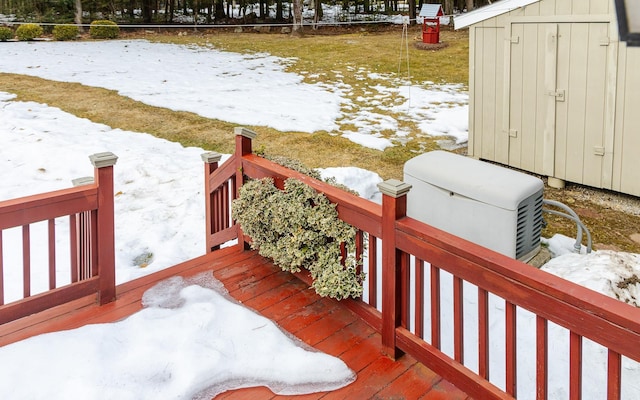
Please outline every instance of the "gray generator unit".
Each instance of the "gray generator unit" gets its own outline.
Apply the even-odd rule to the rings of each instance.
[[[444,151],[434,151],[415,157],[404,164],[404,182],[413,185],[407,196],[407,215],[435,227],[513,258],[526,262],[536,255],[540,249],[540,239],[543,222],[542,209],[544,184],[540,179],[523,173],[471,158]]]

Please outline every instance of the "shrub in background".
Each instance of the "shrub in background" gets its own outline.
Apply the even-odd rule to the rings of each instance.
[[[107,20],[96,20],[91,23],[89,32],[91,37],[95,39],[111,39],[119,37],[119,28],[115,22]]]
[[[75,40],[79,34],[79,30],[78,26],[74,25],[56,25],[52,31],[53,36],[55,40],[60,41]]]
[[[41,36],[43,34],[43,30],[41,26],[37,24],[29,23],[27,24],[23,24],[19,26],[16,30],[16,35],[19,40],[24,41],[29,41]]]
[[[0,41],[7,41],[13,39],[14,35],[13,31],[10,28],[6,27],[0,27]]]

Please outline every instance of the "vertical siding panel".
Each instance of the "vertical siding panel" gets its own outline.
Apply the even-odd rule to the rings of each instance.
[[[590,0],[590,13],[596,15],[600,14],[601,15],[607,14],[611,12],[615,12],[615,10],[612,6],[614,2],[607,0]]]
[[[582,182],[582,176],[585,127],[585,117],[587,66],[588,24],[572,24],[571,29],[572,33],[571,38],[570,53],[568,54],[569,84],[567,88],[567,118],[569,122],[569,126],[567,139],[568,145],[566,155],[566,179],[575,182]]]
[[[539,15],[541,16],[545,16],[556,15],[556,3],[558,3],[554,0],[547,0],[543,1],[539,1]]]
[[[626,44],[619,43],[616,95],[616,100],[614,137],[612,183],[612,190],[622,191],[622,179],[624,147],[623,148],[624,136],[624,124],[627,95],[626,77],[627,59],[627,48]],[[630,91],[635,93],[635,90]]]
[[[580,15],[589,14],[590,12],[590,1],[588,0],[572,0],[572,13],[575,15]]]
[[[542,3],[542,1],[534,3],[533,3],[524,7],[524,16],[539,16],[540,14],[540,3]]]
[[[567,180],[567,153],[571,144],[569,136],[568,99],[565,102],[556,102],[556,113],[555,136],[556,140],[555,159],[555,166],[554,177]],[[572,24],[559,24],[558,29],[558,50],[556,78],[557,79],[556,86],[558,90],[564,90],[566,96],[570,96],[569,88],[570,70],[570,57],[566,56],[571,53],[572,33]]]
[[[570,15],[572,11],[572,6],[573,0],[557,0],[555,5],[555,9],[556,15]]]
[[[469,103],[471,120],[469,122],[469,138],[468,147],[470,156],[481,158],[484,157],[482,142],[485,134],[491,134],[483,131],[483,107],[485,107],[482,99],[483,91],[483,76],[484,70],[483,53],[483,34],[484,28],[480,27],[470,27],[470,38],[471,41],[469,58],[470,62],[469,80],[470,88],[470,105]]]
[[[606,91],[604,109],[604,147],[605,153],[603,161],[602,180],[603,178],[602,187],[612,190],[614,153],[616,113],[617,102],[616,95],[616,84],[618,77],[618,63],[619,43],[615,39],[617,36],[617,23],[608,23],[606,30],[606,34],[610,43],[606,50],[606,55],[607,59],[605,77],[605,89]]]
[[[482,39],[483,43],[482,56],[483,71],[482,80],[483,92],[482,90],[483,120],[483,124],[482,129],[483,133],[482,148],[482,157],[495,159],[495,136],[497,133],[493,117],[496,112],[496,88],[497,78],[495,39],[496,29],[492,28],[482,29]]]
[[[510,136],[509,141],[509,165],[516,167],[521,167],[520,157],[520,153],[523,131],[523,124],[522,120],[523,108],[523,98],[524,86],[523,77],[526,72],[522,69],[526,63],[524,59],[526,52],[524,48],[524,28],[522,24],[512,24],[511,36],[514,40],[517,36],[518,43],[511,43],[510,66],[510,74],[509,121],[508,130],[514,132],[514,136]]]
[[[508,42],[504,40],[505,28],[497,28],[493,38],[495,45],[494,63],[495,67],[495,88],[494,95],[495,101],[493,123],[493,129],[495,154],[494,159],[499,162],[508,163],[508,157],[509,137],[507,133],[503,132],[502,128],[502,124],[505,100],[504,95],[505,86],[507,82],[505,72],[505,47]]]
[[[586,83],[587,88],[585,110],[585,138],[583,174],[582,183],[596,187],[602,187],[602,168],[604,156],[595,154],[595,147],[604,148],[604,109],[606,93],[607,46],[602,46],[601,41],[607,37],[607,24],[597,23],[588,24],[587,72]]]
[[[544,69],[542,70],[544,75],[543,90],[540,94],[541,103],[540,111],[544,116],[542,128],[542,136],[539,144],[540,148],[540,154],[536,161],[539,165],[537,169],[547,176],[554,176],[555,162],[556,111],[557,98],[553,94],[557,89],[557,68],[558,46],[558,24],[546,24],[541,26],[540,34],[544,41]]]
[[[532,141],[528,143],[529,151],[527,155],[526,169],[538,173],[547,174],[544,168],[545,144],[549,143],[546,133],[549,118],[554,118],[555,109],[550,109],[548,105],[551,101],[547,88],[547,59],[549,58],[547,41],[550,40],[548,30],[552,27],[556,27],[556,24],[533,24],[536,28],[536,32],[537,36],[530,36],[530,40],[536,43],[537,57],[537,61],[533,66],[531,73],[536,79],[535,86],[532,86],[527,95],[531,96],[535,101],[531,113]],[[552,136],[553,132],[548,135]]]
[[[640,64],[640,47],[635,47],[631,48],[626,48],[626,70],[625,87],[624,107],[622,123],[622,139],[621,190],[625,192],[640,195],[640,170],[637,166],[637,151],[640,147],[640,112],[638,112],[638,104],[640,104],[640,74],[634,73]]]
[[[540,119],[544,117],[540,111],[540,93],[543,88],[539,87],[544,83],[539,80],[539,71],[543,70],[541,63],[541,52],[545,48],[540,49],[539,42],[539,24],[524,24],[523,29],[523,86],[521,96],[523,100],[522,103],[522,116],[520,158],[520,167],[530,171],[538,172],[535,169],[535,163],[536,153],[540,153],[543,150],[536,143],[539,130],[542,125]]]

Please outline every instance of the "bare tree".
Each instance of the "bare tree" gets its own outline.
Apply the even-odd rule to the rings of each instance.
[[[293,21],[292,34],[301,34],[302,29],[303,27],[302,22],[302,0],[293,0],[292,6],[293,10]]]
[[[82,21],[82,4],[81,0],[75,0],[75,11],[74,20],[77,25],[78,25],[79,31],[83,32]]]

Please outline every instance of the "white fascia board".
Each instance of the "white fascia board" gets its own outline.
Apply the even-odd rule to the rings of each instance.
[[[454,17],[454,26],[456,30],[467,27],[474,24],[485,20],[511,11],[515,9],[529,5],[541,1],[539,0],[500,0],[490,5],[482,7],[472,11],[458,15]]]

